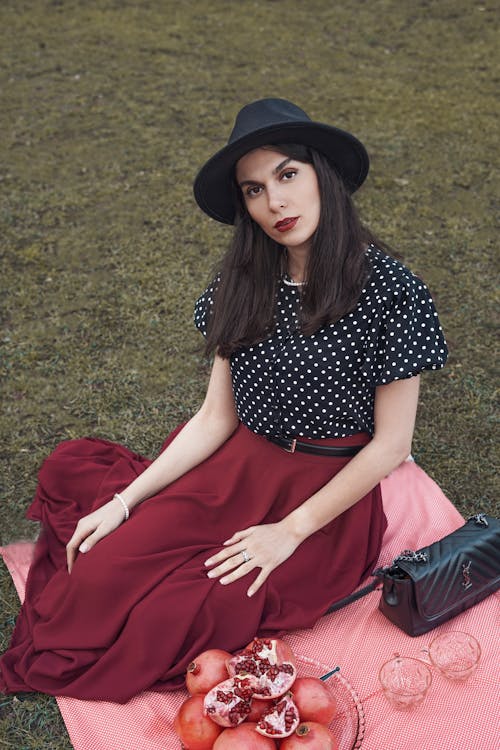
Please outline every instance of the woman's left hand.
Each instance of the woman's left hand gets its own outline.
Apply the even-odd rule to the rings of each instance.
[[[207,575],[211,578],[223,576],[220,580],[220,584],[229,584],[246,575],[255,568],[261,568],[259,573],[246,593],[251,597],[262,585],[272,571],[293,554],[300,542],[281,522],[250,527],[237,532],[229,539],[225,541],[223,550],[205,561],[205,566],[211,568]]]

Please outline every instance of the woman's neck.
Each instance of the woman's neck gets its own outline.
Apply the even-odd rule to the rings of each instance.
[[[308,255],[309,251],[305,248],[285,248],[285,269],[288,276],[292,281],[299,284],[304,283]]]

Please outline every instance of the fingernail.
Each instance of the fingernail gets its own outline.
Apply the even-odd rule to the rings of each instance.
[[[214,575],[213,571],[210,571],[207,573],[207,577],[210,578],[214,577]]]
[[[89,549],[89,547],[86,543],[82,543],[79,547],[79,551],[82,553],[86,553]]]
[[[212,564],[212,563],[211,559],[209,559],[204,562],[205,567],[206,566],[208,566]]]
[[[247,591],[247,596],[249,597],[253,596],[253,592]]]

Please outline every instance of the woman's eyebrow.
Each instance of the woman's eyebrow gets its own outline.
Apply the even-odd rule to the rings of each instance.
[[[288,157],[284,160],[273,169],[273,174],[278,174],[291,160],[292,162],[292,157]],[[250,185],[248,184],[254,185],[259,183],[255,180],[244,180],[239,183],[239,187],[243,187],[245,185]]]
[[[291,160],[292,162],[292,157],[288,157],[276,167],[273,171],[274,175],[275,174],[282,170]]]

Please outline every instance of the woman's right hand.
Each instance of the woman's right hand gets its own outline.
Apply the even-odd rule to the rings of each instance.
[[[119,527],[124,520],[124,510],[120,503],[117,499],[113,499],[107,503],[88,515],[81,518],[78,522],[75,530],[66,547],[68,573],[70,574],[78,552],[85,553],[89,551],[97,542]]]
[[[235,407],[229,362],[216,354],[206,396],[202,406],[164,451],[141,473],[125,488],[125,501],[130,509],[153,495],[212,455],[229,437],[237,429],[239,422]],[[67,546],[67,566],[70,573],[78,552],[87,552],[101,539],[116,529],[124,521],[124,509],[119,500],[114,499],[80,520]]]

